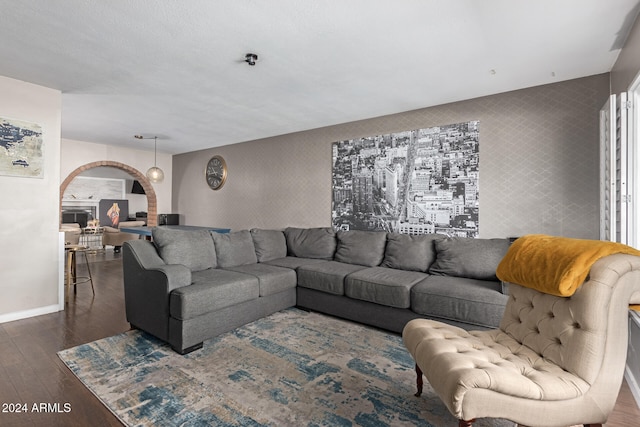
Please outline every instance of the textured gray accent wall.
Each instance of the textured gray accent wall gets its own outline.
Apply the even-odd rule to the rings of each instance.
[[[330,226],[331,209],[331,143],[340,140],[474,120],[480,120],[480,237],[503,237],[534,233],[542,233],[582,238],[598,238],[599,222],[599,165],[598,160],[599,110],[609,95],[609,73],[407,112],[178,155],[173,159],[173,212],[180,213],[183,224],[228,227],[235,229]],[[222,154],[230,170],[227,181],[220,191],[209,190],[204,178],[204,170],[209,157]]]

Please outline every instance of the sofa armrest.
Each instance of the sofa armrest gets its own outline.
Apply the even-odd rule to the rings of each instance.
[[[509,295],[509,283],[507,282],[501,281],[501,293],[505,295]]]
[[[141,329],[163,340],[168,340],[169,332],[169,299],[171,291],[191,284],[191,271],[186,266],[177,264],[166,264],[158,254],[155,247],[151,242],[144,240],[132,240],[124,243],[123,248],[123,270],[126,316],[129,323],[133,326]]]
[[[123,268],[125,262],[128,261],[135,260],[140,267],[146,270],[161,266],[167,265],[160,256],[154,244],[147,240],[140,239],[128,242],[124,246],[127,250],[123,256]]]

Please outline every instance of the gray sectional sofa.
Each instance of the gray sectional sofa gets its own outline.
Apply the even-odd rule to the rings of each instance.
[[[223,234],[200,231],[175,230],[156,227],[153,231],[153,242],[145,240],[127,241],[123,247],[123,263],[126,315],[130,324],[169,343],[175,351],[184,354],[201,347],[203,341],[280,310],[295,306],[337,316],[399,333],[409,320],[420,317],[437,319],[469,329],[494,328],[499,324],[508,297],[494,271],[510,245],[508,239],[482,239],[450,238],[440,235],[411,236],[385,232],[335,231],[330,228],[288,228],[284,230],[252,229]]]

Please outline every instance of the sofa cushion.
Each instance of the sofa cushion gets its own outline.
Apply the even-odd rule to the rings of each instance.
[[[280,258],[286,257],[287,253],[287,248],[286,239],[283,231],[279,230],[273,230],[255,229],[250,230],[253,241],[258,262],[264,262]]]
[[[415,236],[411,235],[394,233],[388,233],[384,259],[380,266],[404,270],[426,272],[429,268],[436,258],[436,254],[434,240],[443,239],[444,235],[432,234]]]
[[[352,298],[398,308],[409,308],[411,304],[410,297],[410,289],[417,283],[428,277],[426,273],[402,270],[397,270],[384,267],[372,267],[355,272],[347,276],[345,280],[345,295]]]
[[[500,282],[455,277],[439,276],[429,276],[424,280],[418,283],[411,289],[411,309],[417,313],[426,316],[452,320],[492,328],[497,328],[503,316],[504,310],[508,297],[500,292]]]
[[[213,240],[209,231],[205,230],[188,230],[170,229],[162,227],[156,227],[152,229],[152,238],[160,256],[166,264],[181,264],[186,266],[192,271],[198,271],[216,267],[217,263],[216,253]]]
[[[293,256],[305,258],[316,258],[328,260],[332,260],[336,249],[336,244],[335,233],[333,229],[329,227],[323,228],[294,228],[290,227],[284,230],[287,244],[288,254]]]
[[[384,256],[386,241],[386,232],[368,231],[346,231],[340,230],[337,234],[337,247],[334,259],[339,262],[362,265],[370,267],[377,266],[382,262]]]
[[[297,283],[296,272],[292,269],[274,266],[266,264],[257,264],[251,264],[227,268],[227,270],[233,271],[254,276],[259,280],[259,284],[260,296],[262,297],[278,293],[288,289],[295,288]]]
[[[223,268],[249,264],[257,263],[257,259],[254,244],[250,233],[247,229],[235,232],[227,233],[212,233],[217,259],[218,267]]]
[[[210,269],[192,273],[192,284],[172,291],[170,295],[170,313],[171,317],[181,320],[191,319],[207,313],[254,299],[259,298],[259,280],[256,276],[220,269]]]
[[[327,262],[327,260],[316,258],[303,258],[292,256],[288,256],[283,258],[279,258],[264,262],[267,264],[296,270],[300,267],[304,265],[323,263]]]
[[[359,265],[342,263],[334,261],[326,261],[322,263],[310,264],[300,266],[297,270],[297,276],[298,286],[321,291],[336,295],[344,295],[345,291],[344,285],[345,283],[345,277],[354,272],[367,268]]]
[[[485,239],[457,238],[435,240],[436,260],[428,270],[429,274],[471,278],[481,280],[497,280],[496,271],[498,265],[506,253],[510,244],[508,239]]]

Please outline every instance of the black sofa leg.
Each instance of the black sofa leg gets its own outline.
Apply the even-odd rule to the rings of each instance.
[[[185,355],[192,352],[200,349],[203,348],[203,342],[199,343],[181,350],[172,346],[172,349],[178,353],[182,355]]]

